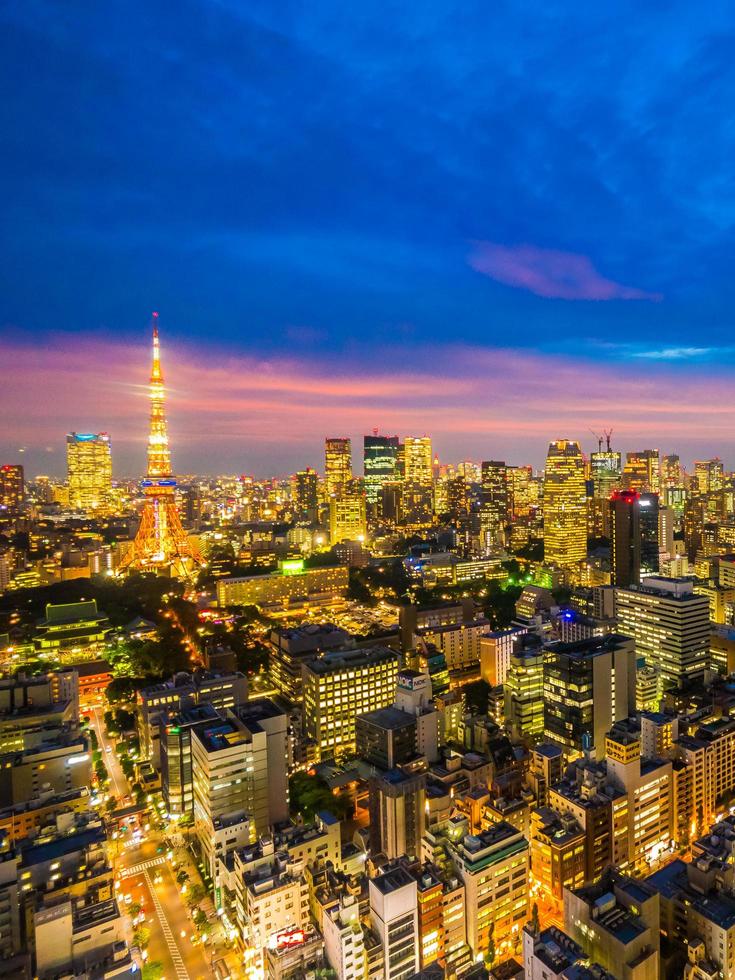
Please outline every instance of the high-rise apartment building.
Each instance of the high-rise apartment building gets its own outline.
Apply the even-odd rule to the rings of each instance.
[[[576,566],[586,558],[587,550],[585,466],[579,443],[566,440],[557,440],[549,445],[544,476],[544,559],[546,563],[564,567]]]
[[[379,501],[381,488],[387,483],[394,481],[397,477],[397,470],[399,439],[397,435],[391,436],[382,436],[375,431],[370,435],[365,435],[363,441],[363,457],[365,488],[365,493],[368,504],[375,505]]]
[[[490,547],[504,543],[506,528],[510,520],[508,474],[508,469],[504,461],[486,461],[481,464],[480,528],[483,547]]]
[[[431,487],[433,483],[433,470],[432,447],[430,437],[406,437],[404,444],[404,479],[406,483],[424,487]]]
[[[14,512],[18,510],[23,503],[25,490],[24,481],[24,470],[22,465],[16,464],[5,464],[0,467],[0,514],[4,511]]]
[[[352,468],[351,439],[342,437],[328,437],[325,441],[325,477],[326,491],[329,497],[338,496],[343,493],[348,483],[352,478]]]
[[[648,492],[657,493],[660,488],[660,466],[658,449],[645,449],[645,450],[626,453],[626,460],[623,473],[623,480],[625,488],[641,492]]]
[[[707,661],[710,634],[708,597],[694,593],[692,581],[653,576],[643,579],[641,585],[618,589],[616,593],[616,602],[619,632],[635,639],[636,654],[658,670],[664,687],[679,688],[688,681],[702,678]]]
[[[67,463],[70,506],[86,512],[103,514],[109,510],[111,502],[112,486],[112,467],[110,437],[105,433],[78,433],[74,432],[66,436]]]

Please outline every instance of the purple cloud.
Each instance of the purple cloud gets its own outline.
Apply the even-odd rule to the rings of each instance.
[[[468,261],[473,269],[503,284],[527,290],[542,297],[589,301],[634,300],[661,301],[662,295],[623,285],[601,275],[587,256],[529,245],[505,246],[489,242],[476,242]]]

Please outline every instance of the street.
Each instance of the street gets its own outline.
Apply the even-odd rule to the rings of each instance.
[[[165,854],[159,854],[157,840],[143,842],[137,847],[124,850],[115,864],[120,882],[118,897],[123,909],[127,907],[125,896],[129,894],[134,902],[144,906],[146,925],[150,930],[151,936],[147,949],[148,961],[162,963],[164,980],[202,980],[212,976],[209,949],[199,943],[193,944],[192,939],[197,933],[186,907],[171,866]],[[161,880],[155,883],[160,874]]]
[[[92,727],[95,731],[97,737],[99,749],[111,780],[111,788],[119,804],[123,803],[124,799],[131,795],[131,788],[122,770],[116,751],[115,743],[108,738],[105,732],[104,720],[99,707],[96,703],[83,708],[83,712],[90,712]]]
[[[116,897],[124,914],[133,903],[143,906],[146,926],[150,931],[150,939],[146,950],[148,962],[158,962],[162,964],[164,980],[203,980],[213,975],[210,947],[202,945],[175,878],[175,873],[165,853],[161,853],[161,839],[152,831],[138,844],[114,842],[111,857],[118,885]],[[110,778],[110,790],[119,806],[132,795],[132,789],[121,768],[114,742],[105,733],[103,712],[96,703],[83,707],[83,712],[89,714],[98,740],[98,745]],[[135,929],[131,922],[130,940]],[[131,903],[125,900],[130,895]]]

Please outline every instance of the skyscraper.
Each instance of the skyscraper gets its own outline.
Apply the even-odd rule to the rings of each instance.
[[[721,459],[717,458],[708,460],[695,462],[695,480],[696,490],[701,494],[707,494],[721,489],[724,482],[724,467]]]
[[[306,470],[296,473],[294,480],[294,503],[298,514],[301,519],[312,522],[316,521],[318,513],[318,479],[315,471],[307,466]]]
[[[103,514],[108,511],[111,503],[112,483],[112,470],[110,436],[105,433],[78,433],[74,432],[66,436],[67,464],[70,506],[88,513]]]
[[[0,511],[5,510],[11,512],[15,511],[22,505],[24,498],[24,473],[23,466],[18,464],[5,464],[0,467]]]
[[[365,435],[363,442],[363,454],[366,499],[368,503],[373,505],[378,502],[383,485],[395,479],[397,475],[397,464],[399,441],[398,436],[381,436],[375,431],[370,435]]]
[[[341,495],[330,497],[329,508],[330,544],[334,545],[346,540],[363,541],[366,535],[366,507],[364,494],[357,489],[346,489]]]
[[[623,473],[623,481],[626,488],[642,492],[658,492],[660,488],[660,472],[659,449],[646,449],[641,451],[630,452],[626,453],[626,461]]]
[[[185,576],[191,573],[193,567],[202,563],[200,553],[189,541],[181,523],[174,496],[176,481],[172,474],[165,411],[165,390],[160,361],[160,347],[158,331],[158,313],[153,313],[153,338],[152,369],[150,379],[150,427],[147,454],[148,461],[147,479],[142,482],[145,494],[145,501],[140,524],[134,542],[120,564],[120,572],[132,567],[143,570],[170,569],[172,574]]]
[[[679,455],[673,454],[663,456],[661,463],[661,483],[664,488],[678,487],[682,485],[682,473],[680,459]]]
[[[480,527],[483,547],[491,547],[504,543],[506,526],[509,522],[509,500],[508,471],[504,461],[486,461],[481,463],[481,488]]]
[[[633,490],[620,490],[613,493],[609,502],[611,537],[611,562],[612,584],[623,587],[640,583],[641,559],[641,544],[639,495]]]
[[[431,438],[425,437],[406,437],[404,445],[404,476],[405,482],[427,487],[431,486],[433,482],[433,471]]]
[[[593,483],[595,497],[609,498],[611,494],[619,485],[621,477],[621,453],[607,449],[593,452],[590,457],[590,472]]]
[[[640,514],[641,558],[641,576],[658,574],[659,570],[660,539],[659,520],[659,497],[657,493],[641,493],[637,504]]]
[[[351,439],[342,437],[328,437],[325,441],[325,480],[328,497],[340,496],[347,484],[352,478]]]
[[[585,559],[587,551],[586,510],[586,495],[584,462],[579,443],[567,440],[556,440],[549,445],[544,476],[544,561],[562,567],[574,566]]]

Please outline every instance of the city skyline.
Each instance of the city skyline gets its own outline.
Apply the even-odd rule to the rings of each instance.
[[[735,407],[728,410],[731,382],[708,367],[700,377],[691,367],[674,381],[664,366],[647,364],[638,377],[620,377],[608,366],[558,356],[552,361],[509,349],[497,353],[455,346],[452,359],[427,346],[421,353],[395,349],[386,371],[372,374],[361,370],[362,357],[356,357],[350,373],[335,375],[315,357],[309,361],[228,354],[211,344],[184,343],[163,317],[163,341],[172,382],[167,389],[176,446],[176,472],[206,475],[241,472],[258,477],[285,476],[307,466],[321,468],[325,436],[347,436],[357,443],[375,428],[386,434],[428,435],[442,463],[502,457],[513,465],[528,464],[542,468],[549,442],[559,437],[577,440],[587,454],[596,447],[593,434],[612,427],[614,446],[622,452],[657,447],[663,455],[677,452],[688,465],[696,459],[722,456],[727,469],[734,466]],[[16,367],[4,386],[8,409],[0,443],[3,459],[25,463],[29,472],[60,476],[65,472],[64,437],[70,431],[107,431],[112,442],[114,475],[120,479],[140,477],[145,465],[147,387],[138,381],[145,370],[145,334],[142,330],[135,347],[112,338],[98,338],[80,347],[69,339],[40,351],[32,340],[4,349]],[[580,372],[593,379],[594,397],[578,389]],[[413,359],[413,370],[405,369],[407,355]],[[36,387],[37,397],[29,400],[26,393]]]

